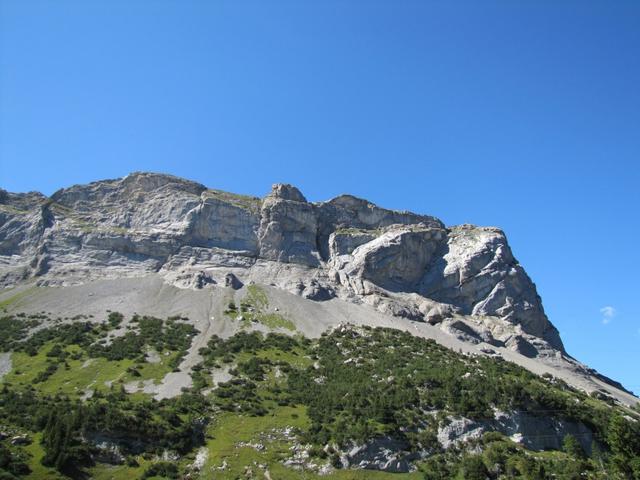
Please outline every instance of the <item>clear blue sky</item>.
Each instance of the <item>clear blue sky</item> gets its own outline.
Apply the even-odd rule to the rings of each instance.
[[[0,186],[13,191],[39,190],[48,194],[63,186],[124,175],[135,170],[161,171],[198,180],[212,187],[258,195],[264,195],[274,181],[296,183],[310,200],[323,200],[347,191],[385,206],[437,215],[450,225],[465,222],[503,227],[508,234],[515,253],[537,284],[550,318],[558,327],[571,354],[640,392],[640,245],[640,1],[346,1],[139,1],[0,0]],[[616,312],[603,324],[603,307],[612,307]]]

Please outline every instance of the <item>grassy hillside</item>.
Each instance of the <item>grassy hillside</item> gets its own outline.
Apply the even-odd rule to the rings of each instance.
[[[339,479],[486,479],[581,479],[640,478],[640,425],[637,412],[621,408],[608,399],[590,397],[553,378],[541,378],[500,359],[465,356],[410,334],[392,329],[341,327],[315,340],[272,333],[266,335],[247,329],[254,322],[268,325],[261,312],[263,300],[256,291],[237,310],[246,320],[245,328],[227,340],[214,336],[201,351],[203,361],[192,370],[193,386],[177,397],[158,401],[134,386],[159,382],[178,367],[196,332],[186,319],[125,318],[112,311],[103,320],[84,318],[55,320],[43,314],[1,317],[0,351],[9,353],[11,368],[0,380],[0,478],[95,478],[99,479],[172,478],[232,479],[241,478],[290,479],[332,478]],[[496,412],[518,412],[580,426],[590,437],[586,449],[581,434],[562,436],[558,448],[535,452],[492,429]],[[396,450],[386,453],[390,465],[404,465],[400,473],[370,470],[382,461],[353,453],[361,446],[375,446],[377,442],[389,442]],[[461,436],[446,449],[442,445],[442,432],[461,421],[484,427],[475,435]]]

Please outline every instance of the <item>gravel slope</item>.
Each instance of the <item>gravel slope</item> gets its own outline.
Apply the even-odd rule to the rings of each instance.
[[[0,293],[0,302],[16,298],[4,306],[8,312],[35,313],[45,311],[55,316],[70,317],[81,314],[92,314],[97,322],[107,317],[107,310],[118,311],[129,317],[135,313],[164,317],[175,315],[187,316],[199,331],[189,351],[180,366],[180,372],[171,372],[157,388],[157,398],[171,397],[180,393],[180,388],[190,386],[189,369],[201,360],[198,352],[214,334],[224,337],[232,335],[240,325],[223,314],[228,302],[235,298],[236,302],[244,295],[245,289],[237,291],[223,287],[209,287],[198,290],[178,288],[167,284],[157,274],[140,278],[126,278],[115,280],[99,280],[80,285],[64,287],[36,287],[25,285]],[[585,367],[569,357],[562,356],[539,358],[529,358],[507,348],[481,343],[475,344],[460,340],[435,326],[386,315],[366,304],[356,304],[335,298],[324,302],[311,301],[272,286],[262,286],[269,298],[269,308],[294,321],[299,332],[310,337],[317,337],[325,330],[343,323],[397,328],[425,338],[431,338],[448,348],[466,353],[484,354],[481,350],[490,349],[505,358],[537,374],[549,373],[584,391],[604,390],[624,404],[633,405],[640,401],[637,397],[604,382],[589,373]],[[10,357],[6,354],[0,354],[0,376],[11,368]],[[259,325],[254,328],[265,329]]]

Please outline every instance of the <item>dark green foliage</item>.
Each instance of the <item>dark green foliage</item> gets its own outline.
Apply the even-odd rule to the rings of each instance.
[[[236,313],[237,312],[237,308],[235,303],[234,301],[230,301],[228,304],[227,308],[224,312],[225,314],[232,315]]]
[[[574,479],[640,479],[640,424],[627,417],[634,414],[574,390],[555,378],[542,378],[503,360],[461,355],[431,342],[391,329],[341,328],[314,340],[275,334],[242,331],[225,340],[214,336],[201,351],[204,361],[193,370],[194,388],[173,399],[158,401],[127,395],[122,389],[96,395],[83,402],[63,396],[42,396],[34,389],[15,390],[5,385],[0,393],[0,424],[42,434],[48,464],[68,473],[88,465],[87,441],[96,435],[117,440],[125,456],[159,454],[168,449],[184,455],[202,443],[206,419],[219,410],[257,416],[269,414],[280,405],[304,405],[312,426],[300,435],[300,441],[311,443],[311,454],[342,468],[338,446],[347,447],[381,436],[390,436],[404,441],[411,452],[426,451],[429,456],[417,464],[426,479],[522,479],[527,480]],[[48,363],[43,378],[62,367],[71,355],[101,356],[110,359],[130,358],[136,360],[129,373],[135,376],[146,350],[186,352],[196,331],[178,318],[163,320],[136,315],[123,336],[114,338],[110,345],[98,344],[105,332],[123,321],[113,312],[107,322],[100,325],[78,322],[42,330],[27,340],[16,340],[15,348],[36,352],[46,344]],[[492,418],[496,408],[555,416],[584,423],[595,433],[594,454],[588,459],[574,436],[565,438],[562,452],[538,453],[528,451],[497,432],[488,432],[480,439],[443,451],[436,437],[437,428],[452,415],[481,420]],[[218,386],[207,399],[198,392],[211,385],[211,369],[227,363],[234,378]],[[179,478],[180,472],[174,463],[160,462],[148,468],[143,477]],[[21,459],[0,450],[0,475],[22,475],[6,463],[19,464]],[[68,345],[79,345],[70,354]]]
[[[343,443],[351,439],[362,441],[376,434],[398,435],[404,425],[414,417],[420,409],[449,409],[453,412],[476,418],[488,416],[492,405],[497,403],[498,393],[484,387],[486,382],[479,366],[435,344],[398,331],[377,329],[362,335],[352,329],[341,333],[337,331],[320,339],[315,353],[319,359],[319,369],[311,368],[304,371],[293,371],[289,376],[289,392],[293,400],[307,405],[313,425],[310,433],[312,441],[321,442],[331,439]],[[468,371],[475,374],[464,378]]]
[[[30,329],[34,328],[40,324],[39,320],[31,319],[19,319],[12,316],[4,316],[0,318],[0,332],[3,332],[0,336],[0,352],[15,350],[16,344],[24,339],[28,333]]]
[[[50,406],[56,404],[56,399],[50,399],[46,402],[43,402],[34,389],[27,389],[23,391],[14,391],[5,384],[0,392],[0,423],[7,424],[12,424],[33,431],[38,431],[44,428],[49,411]]]
[[[628,465],[630,472],[634,479],[635,480],[640,480],[640,457],[635,457],[629,461],[629,465]]]
[[[543,465],[533,457],[525,455],[511,456],[507,461],[514,460],[516,461],[512,463],[513,473],[519,473],[524,480],[545,480],[547,477]]]
[[[204,441],[205,414],[209,408],[209,402],[199,394],[187,393],[177,398],[160,402],[153,400],[133,401],[123,392],[115,391],[106,395],[97,394],[86,402],[74,401],[65,396],[42,397],[32,390],[17,392],[5,386],[0,396],[0,422],[13,424],[29,430],[43,432],[43,445],[46,454],[42,463],[66,473],[79,469],[89,463],[88,447],[84,440],[95,432],[104,437],[119,438],[124,453],[134,453],[149,452],[159,454],[166,448],[185,454]]]
[[[453,477],[454,468],[447,460],[446,455],[434,455],[427,458],[421,467],[424,476],[424,480],[438,480],[449,479]]]
[[[53,467],[61,472],[72,472],[89,461],[90,457],[88,448],[83,442],[81,437],[83,412],[80,406],[71,409],[58,407],[50,410],[43,432],[42,442],[45,452],[42,463],[47,466]]]
[[[318,357],[319,368],[292,371],[288,377],[288,391],[293,401],[306,405],[313,424],[308,440],[321,443],[332,440],[342,443],[351,439],[361,441],[373,435],[391,435],[403,437],[415,445],[415,437],[406,433],[402,426],[415,424],[414,419],[424,418],[423,411],[436,410],[479,420],[493,417],[493,409],[541,412],[553,411],[556,415],[586,424],[601,440],[606,434],[609,412],[605,405],[599,408],[583,401],[588,397],[558,381],[547,381],[513,364],[486,357],[465,357],[425,339],[392,329],[341,329],[321,337],[310,352]]]
[[[620,415],[616,415],[611,418],[608,426],[607,439],[609,445],[613,453],[613,462],[619,472],[629,478],[633,478],[640,479],[640,460],[640,422],[637,421],[633,422],[629,421]]]
[[[192,387],[194,391],[201,391],[209,385],[209,379],[207,375],[202,370],[202,364],[197,364],[192,369],[191,376],[193,384]]]
[[[406,441],[412,450],[424,450],[434,453],[422,466],[426,478],[451,478],[462,475],[466,478],[495,478],[506,473],[508,478],[539,479],[555,478],[547,472],[555,472],[559,478],[573,478],[586,472],[596,472],[596,460],[588,460],[578,441],[572,437],[565,439],[564,454],[552,459],[542,459],[523,453],[523,449],[496,432],[487,433],[477,445],[482,453],[468,458],[450,451],[438,455],[440,447],[435,436],[440,418],[455,415],[481,420],[493,417],[493,409],[526,411],[536,414],[549,412],[566,420],[582,422],[594,432],[597,444],[617,442],[617,455],[611,458],[606,451],[599,461],[600,471],[606,471],[612,458],[628,466],[617,469],[631,478],[637,446],[630,437],[639,438],[633,423],[623,418],[609,423],[612,408],[589,399],[586,395],[553,378],[541,378],[513,364],[493,358],[462,356],[432,342],[392,329],[360,329],[345,328],[323,335],[319,340],[311,341],[291,337],[242,332],[226,340],[215,336],[201,352],[205,360],[196,373],[197,379],[207,367],[236,361],[237,365],[231,372],[239,377],[214,390],[215,403],[224,410],[254,413],[269,410],[269,398],[281,405],[304,404],[311,421],[311,428],[303,434],[303,440],[319,447],[332,442],[345,446],[383,435],[394,436]],[[304,369],[287,363],[264,360],[261,351],[290,351],[316,360],[315,365]],[[265,386],[266,375],[277,365],[286,380],[282,387]],[[439,417],[425,416],[424,411],[439,411]]]
[[[95,326],[88,322],[77,322],[75,323],[60,325],[39,330],[26,340],[20,343],[15,345],[15,350],[21,350],[26,352],[35,354],[45,343],[55,340],[60,343],[60,347],[74,344],[86,348],[97,338],[97,334]]]
[[[107,321],[109,325],[111,328],[115,328],[119,327],[122,322],[124,318],[124,317],[121,313],[117,312],[110,312],[108,316]]]
[[[122,336],[114,338],[109,345],[95,344],[90,347],[89,352],[91,356],[107,358],[109,360],[135,359],[144,353],[147,347],[151,347],[160,352],[167,350],[180,352],[171,366],[176,367],[180,362],[190,345],[193,337],[198,332],[192,325],[174,320],[162,320],[157,318],[145,316],[136,316],[130,321],[138,327]]]
[[[45,370],[38,373],[38,374],[34,379],[34,383],[40,383],[45,381],[57,371],[58,367],[59,366],[55,363],[48,363],[48,364]]]
[[[215,397],[215,403],[222,409],[227,411],[244,412],[259,416],[268,413],[262,404],[256,389],[256,384],[251,381],[243,379],[233,379],[231,381],[219,384],[217,389],[214,391]]]
[[[34,356],[47,343],[53,341],[57,342],[47,354],[47,356],[62,361],[66,358],[65,346],[78,345],[94,357],[103,357],[110,360],[134,359],[145,353],[148,346],[160,352],[167,350],[180,352],[173,360],[172,367],[177,367],[190,345],[193,337],[197,334],[197,330],[190,324],[182,322],[183,318],[175,317],[165,320],[147,316],[134,316],[130,322],[137,328],[131,328],[125,335],[116,337],[107,345],[98,341],[104,334],[104,325],[108,325],[107,331],[117,328],[123,321],[123,315],[117,312],[110,312],[107,319],[107,324],[101,325],[88,322],[77,322],[55,326],[39,330],[25,340],[28,330],[38,323],[34,320],[27,320],[4,317],[0,318],[0,328],[7,328],[8,335],[0,338],[0,350],[9,349],[25,352]]]
[[[47,354],[46,356],[49,357],[57,357],[61,360],[64,360],[66,353],[63,349],[60,344],[55,344]]]
[[[562,447],[564,452],[568,454],[577,458],[585,458],[585,453],[582,447],[576,437],[572,435],[566,435],[564,439],[563,438],[563,443]]]
[[[238,371],[245,375],[250,379],[254,381],[262,381],[267,371],[265,368],[266,365],[270,365],[272,363],[268,360],[263,359],[256,357],[251,357],[248,361],[244,362],[238,364]]]
[[[86,418],[84,428],[89,432],[100,432],[104,435],[127,439],[124,446],[134,449],[142,449],[148,451],[160,452],[164,449],[172,449],[184,454],[201,442],[203,437],[202,429],[203,421],[196,419],[208,408],[205,401],[196,401],[192,398],[176,400],[132,402],[127,395],[115,393],[102,398],[91,399],[85,405]]]
[[[640,423],[636,422],[631,422],[620,415],[616,415],[612,417],[608,427],[607,439],[611,448],[614,453],[629,459],[640,456]]]
[[[176,479],[179,478],[179,474],[177,466],[175,464],[167,462],[159,462],[153,464],[145,470],[142,479],[146,479],[152,477],[160,477],[172,479]]]
[[[486,480],[489,476],[488,470],[484,463],[481,455],[465,455],[460,462],[460,473],[465,480]]]
[[[27,464],[25,462],[26,458],[12,452],[1,443],[0,444],[0,480],[5,479],[14,479],[19,476],[28,475],[31,471]]]
[[[213,335],[205,348],[201,349],[200,352],[205,358],[205,365],[213,365],[217,360],[222,360],[227,356],[231,362],[234,355],[241,352],[255,353],[258,349],[262,347],[263,335],[259,332],[248,332],[241,331],[225,341],[216,335]]]
[[[506,465],[510,458],[512,458],[518,451],[512,442],[503,440],[493,441],[484,447],[483,452],[487,465],[493,466],[498,465],[502,467]],[[486,439],[483,437],[483,443],[486,443]]]

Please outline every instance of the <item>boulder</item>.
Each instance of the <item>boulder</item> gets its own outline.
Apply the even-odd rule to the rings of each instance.
[[[243,287],[244,284],[240,281],[236,275],[232,273],[227,273],[225,276],[225,287],[228,287],[237,290]]]

